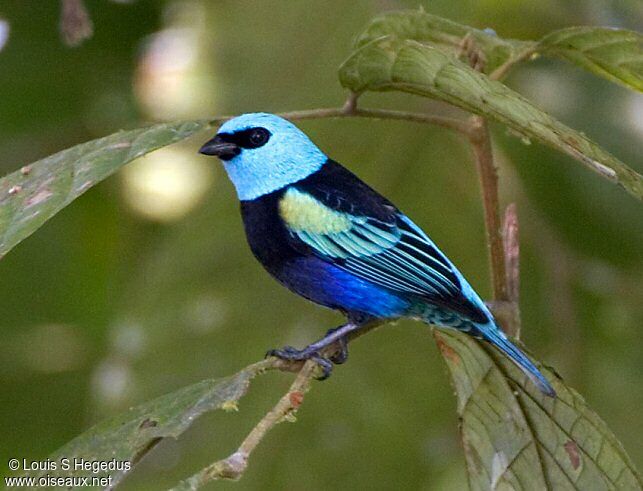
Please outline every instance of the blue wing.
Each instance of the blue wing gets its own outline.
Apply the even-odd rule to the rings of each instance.
[[[386,210],[378,210],[377,218],[368,215],[355,206],[349,206],[335,195],[333,200],[321,199],[303,190],[291,186],[284,194],[279,204],[280,215],[293,238],[305,244],[314,254],[359,277],[398,293],[423,298],[432,303],[456,312],[475,322],[488,322],[485,313],[465,294],[469,287],[452,264],[426,235],[405,216],[388,203],[381,204]]]

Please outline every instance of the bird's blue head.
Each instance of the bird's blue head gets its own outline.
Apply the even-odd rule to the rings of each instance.
[[[200,153],[219,157],[235,187],[240,200],[252,200],[305,178],[320,169],[327,159],[325,155],[305,134],[289,121],[275,115],[266,113],[249,113],[234,118],[224,123],[215,136],[201,147]]]

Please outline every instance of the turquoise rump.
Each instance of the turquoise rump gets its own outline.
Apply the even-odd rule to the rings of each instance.
[[[507,337],[498,327],[491,313],[460,272],[424,232],[393,204],[340,164],[329,158],[302,132],[291,123],[277,116],[265,113],[250,113],[228,120],[213,138],[204,144],[199,152],[220,158],[238,194],[247,239],[254,256],[275,279],[294,292],[316,303],[343,313],[348,321],[300,351],[290,346],[269,353],[282,358],[300,360],[312,358],[320,364],[328,377],[334,363],[343,363],[347,356],[347,335],[377,320],[390,320],[407,317],[443,327],[454,328],[490,343],[515,362],[543,393],[554,397],[555,391],[537,368]],[[322,357],[322,350],[334,342],[341,348],[339,354],[330,359]]]

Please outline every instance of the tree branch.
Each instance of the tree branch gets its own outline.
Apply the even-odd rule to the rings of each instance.
[[[498,178],[494,161],[490,133],[486,119],[478,115],[474,115],[469,118],[469,123],[467,136],[472,147],[479,176],[482,196],[493,296],[490,305],[499,324],[509,335],[518,336],[520,327],[518,300],[519,277],[518,258],[517,218],[514,207],[508,207],[504,223],[500,221],[498,182]],[[485,65],[484,53],[478,49],[473,38],[466,35],[460,44],[461,55],[466,55],[470,65],[476,70],[482,72]],[[515,63],[530,56],[536,49],[535,45],[527,48],[508,60],[491,75],[492,79],[502,77]]]
[[[537,43],[533,43],[535,44],[529,46],[522,51],[515,55],[511,57],[500,66],[493,71],[489,76],[492,80],[502,80],[516,64],[525,60],[533,56],[537,53],[538,48]]]
[[[519,339],[521,324],[519,304],[519,289],[520,285],[519,270],[519,230],[517,213],[515,203],[512,203],[507,206],[502,223],[502,238],[505,257],[504,258],[506,275],[505,279],[507,300],[498,300],[490,302],[490,306],[496,318],[507,333],[512,336]]]
[[[186,490],[196,490],[212,480],[229,479],[236,480],[240,478],[246,470],[249,457],[268,432],[275,426],[285,420],[292,421],[295,413],[303,401],[305,393],[309,390],[312,379],[317,369],[317,363],[309,359],[303,366],[288,391],[284,394],[273,408],[262,418],[246,437],[237,450],[226,458],[218,461],[204,468],[175,487],[173,491]]]
[[[288,361],[272,357],[251,365],[257,374],[276,369],[283,371],[297,371],[298,375],[288,390],[275,405],[255,426],[249,433],[240,445],[237,450],[226,458],[213,463],[178,484],[170,491],[194,491],[211,481],[225,479],[238,480],[246,470],[250,455],[272,428],[284,420],[293,421],[295,413],[303,402],[304,396],[309,390],[313,378],[320,369],[316,361]],[[353,340],[382,325],[385,321],[375,319],[365,325],[360,329],[349,334],[349,340]],[[330,345],[319,354],[327,358],[337,353],[339,346]]]
[[[519,241],[519,227],[516,207],[515,203],[511,203],[506,207],[502,228],[502,235],[504,248],[507,292],[507,298],[510,309],[510,319],[506,324],[506,328],[509,334],[516,338],[520,337],[521,322],[519,305],[520,283],[520,279],[519,256],[520,252]]]
[[[434,125],[453,130],[462,134],[468,136],[469,132],[469,124],[465,121],[447,117],[418,113],[392,110],[376,109],[366,109],[358,108],[348,103],[344,107],[330,108],[323,108],[307,110],[301,110],[278,113],[278,115],[290,120],[320,119],[337,118],[365,118],[385,120],[400,120]],[[222,116],[211,120],[210,123],[214,126],[218,125],[231,118],[231,116]]]
[[[508,301],[507,290],[504,248],[501,233],[501,226],[499,210],[498,185],[498,179],[494,162],[489,130],[486,120],[480,116],[472,116],[469,137],[471,143],[480,180],[483,203],[492,282],[494,301]]]

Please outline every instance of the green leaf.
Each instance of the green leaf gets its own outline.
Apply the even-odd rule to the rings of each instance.
[[[374,40],[358,49],[340,67],[339,76],[342,85],[356,93],[367,91],[400,91],[438,99],[505,124],[525,138],[534,138],[575,158],[600,175],[620,185],[637,198],[643,199],[643,179],[640,175],[583,135],[561,123],[538,108],[522,96],[499,82],[492,80],[437,48],[409,40],[401,40],[388,36]]]
[[[482,345],[467,335],[452,331],[435,331],[436,340],[448,367],[458,400],[457,410],[461,421],[461,431],[471,489],[532,489],[581,490],[642,489],[641,478],[622,446],[605,424],[587,405],[581,396],[568,386],[550,370],[540,367],[558,393],[557,399],[542,395],[511,362],[492,348]]]
[[[218,380],[211,379],[186,387],[143,404],[113,418],[98,424],[68,443],[48,458],[55,462],[61,462],[61,458],[69,458],[72,466],[75,458],[91,461],[127,461],[131,463],[130,468],[94,474],[86,470],[66,470],[59,468],[55,472],[47,471],[40,473],[66,477],[75,476],[111,475],[111,486],[117,485],[138,461],[163,439],[169,437],[176,438],[189,428],[194,421],[204,413],[218,409],[236,410],[236,403],[246,392],[252,379],[258,374],[271,367],[272,361],[266,360],[250,366],[230,377]]]
[[[601,27],[573,27],[556,31],[545,36],[539,43],[537,49],[539,53],[558,57],[576,64],[602,77],[625,86],[643,92],[643,36],[637,32],[619,29],[613,29]]]
[[[463,40],[469,37],[477,50],[485,57],[484,73],[490,74],[507,61],[515,62],[533,58],[535,54],[557,57],[576,64],[604,78],[639,91],[643,91],[643,35],[634,31],[613,28],[584,26],[568,28],[552,32],[537,42],[500,38],[492,31],[478,29],[427,13],[420,9],[388,12],[374,18],[356,39],[354,44],[355,48],[360,48],[376,39],[389,35],[401,40],[412,40],[436,47],[457,58],[461,57]]]
[[[180,141],[210,126],[205,120],[184,122],[164,123],[128,131],[123,131],[78,145],[26,166],[19,170],[0,179],[0,258],[20,242],[29,236],[53,216],[83,193],[113,173],[125,164],[158,148]]]
[[[380,37],[390,35],[400,39],[405,39],[430,44],[456,57],[461,55],[463,39],[468,36],[474,42],[476,49],[482,52],[485,57],[484,71],[489,74],[509,59],[530,48],[534,47],[537,43],[514,40],[506,40],[499,37],[492,31],[481,30],[454,22],[444,18],[427,13],[422,10],[405,10],[385,13],[374,18],[357,38],[354,43],[355,47],[359,48]]]

